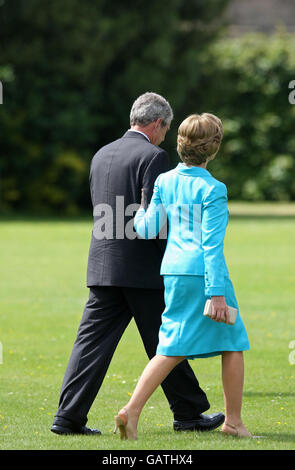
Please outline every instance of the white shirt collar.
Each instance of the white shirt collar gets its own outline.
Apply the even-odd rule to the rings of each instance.
[[[148,136],[143,132],[138,130],[130,129],[129,130],[129,131],[134,132],[135,132],[142,134],[150,143],[150,140]]]

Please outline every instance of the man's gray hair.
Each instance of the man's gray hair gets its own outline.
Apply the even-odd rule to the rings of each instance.
[[[167,100],[160,95],[152,92],[147,92],[137,98],[133,104],[130,114],[130,125],[138,125],[144,127],[160,118],[162,119],[162,127],[169,125],[173,118],[173,112],[171,107]]]

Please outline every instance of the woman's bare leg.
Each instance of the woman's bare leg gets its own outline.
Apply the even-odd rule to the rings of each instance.
[[[224,395],[226,416],[224,425],[223,425],[222,430],[229,433],[244,436],[252,436],[247,430],[242,421],[241,415],[242,403],[242,399],[244,380],[244,366],[243,351],[227,351],[222,353],[222,376]]]
[[[163,381],[177,364],[183,361],[186,357],[178,356],[171,356],[155,355],[150,361],[145,368],[128,403],[123,408],[127,413],[128,420],[127,433],[134,436],[136,433],[138,421],[142,410],[145,404],[155,390]]]

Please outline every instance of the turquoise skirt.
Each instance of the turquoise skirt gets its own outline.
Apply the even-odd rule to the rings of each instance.
[[[238,313],[236,321],[234,325],[228,325],[224,323],[218,323],[203,315],[204,308],[206,301],[209,297],[205,297],[205,285],[204,276],[180,275],[164,275],[165,297],[165,309],[162,315],[162,323],[159,332],[159,343],[157,349],[157,354],[169,356],[185,356],[189,359],[210,357],[219,355],[224,351],[244,351],[249,349],[249,343],[247,333],[244,324],[240,315],[234,289],[231,280],[227,277],[225,280],[225,297],[227,305],[234,307],[238,309]]]

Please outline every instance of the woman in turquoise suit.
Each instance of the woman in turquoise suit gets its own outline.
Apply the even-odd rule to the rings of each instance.
[[[130,400],[115,417],[116,427],[120,429],[121,438],[136,439],[138,421],[142,408],[153,392],[175,366],[184,359],[204,358],[218,355],[222,355],[222,376],[225,404],[225,421],[222,428],[222,433],[246,437],[252,437],[241,420],[242,397],[244,377],[244,367],[243,352],[249,349],[248,337],[239,311],[234,325],[229,324],[228,306],[238,308],[233,286],[231,282],[223,253],[223,242],[228,221],[227,194],[226,186],[214,178],[206,168],[208,162],[216,156],[221,142],[223,133],[221,120],[211,114],[205,113],[201,115],[191,115],[183,121],[178,130],[177,151],[183,162],[178,164],[174,169],[158,176],[154,186],[153,196],[147,212],[144,207],[144,191],[141,206],[136,214],[134,226],[140,236],[147,239],[155,237],[167,227],[167,218],[169,229],[166,248],[161,267],[165,290],[165,309],[162,315],[162,323],[159,333],[159,342],[156,355],[146,366]],[[210,319],[203,315],[206,300],[212,298],[212,315]]]

